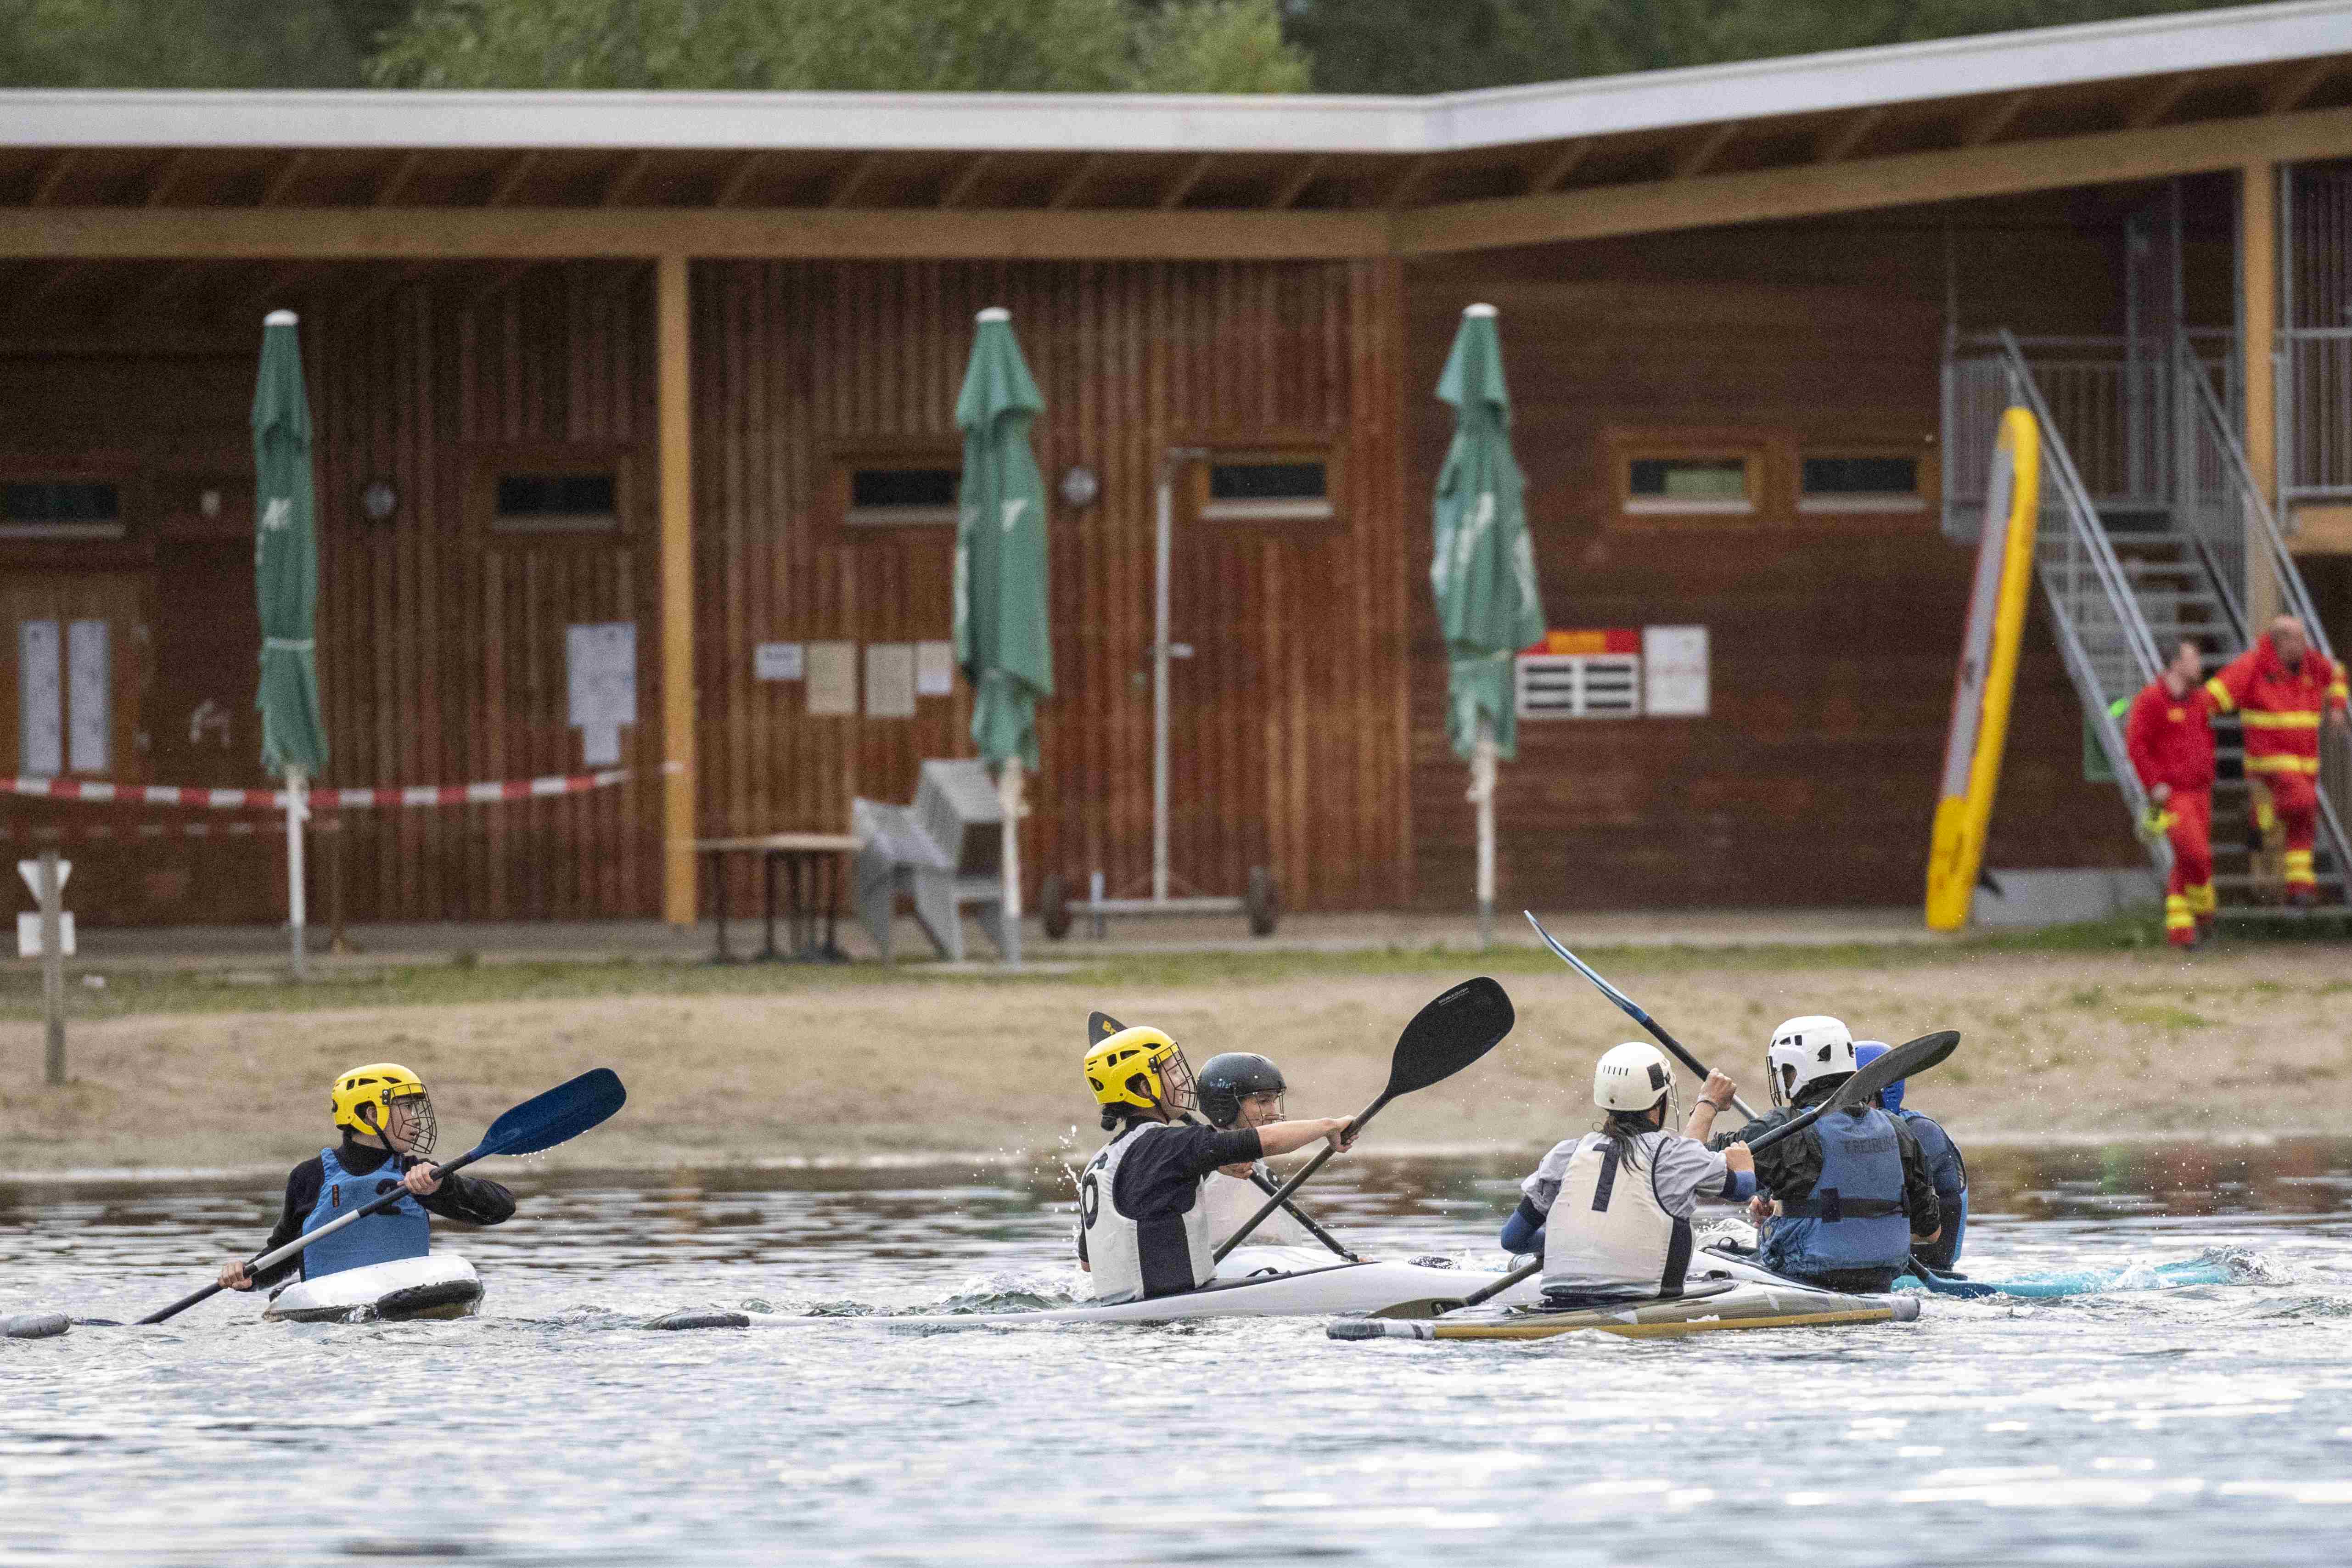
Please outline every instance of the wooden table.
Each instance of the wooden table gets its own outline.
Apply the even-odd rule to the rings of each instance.
[[[694,850],[709,858],[715,896],[716,942],[713,963],[742,963],[729,951],[727,928],[730,900],[729,857],[740,854],[757,854],[763,869],[764,945],[749,962],[844,963],[849,960],[835,943],[840,858],[862,849],[864,841],[851,835],[784,833],[753,837],[695,840]],[[787,936],[792,951],[780,951],[776,942],[776,869],[779,860],[784,863],[788,886]],[[809,896],[812,887],[819,888],[821,902],[812,904]]]

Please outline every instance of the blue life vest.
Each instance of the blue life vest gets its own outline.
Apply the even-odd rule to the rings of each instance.
[[[428,1255],[430,1216],[412,1194],[390,1209],[360,1221],[311,1246],[302,1253],[303,1279],[314,1279],[378,1263]],[[323,1180],[320,1192],[302,1227],[305,1235],[340,1218],[398,1186],[403,1173],[396,1156],[363,1176],[344,1171],[332,1149],[320,1150]]]
[[[1968,1186],[1965,1163],[1950,1136],[1936,1121],[1915,1110],[1897,1110],[1920,1145],[1940,1204],[1942,1230],[1937,1241],[1916,1248],[1920,1260],[1940,1272],[1949,1272],[1957,1266],[1962,1247],[1968,1211]]]
[[[1885,1270],[1900,1273],[1911,1251],[1899,1137],[1890,1116],[1874,1107],[1824,1117],[1811,1129],[1822,1152],[1822,1170],[1807,1198],[1781,1201],[1781,1215],[1772,1220],[1763,1239],[1762,1262],[1776,1271],[1802,1279],[1847,1270]]]

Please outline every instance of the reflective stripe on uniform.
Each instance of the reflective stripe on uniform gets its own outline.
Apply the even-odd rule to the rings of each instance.
[[[2281,730],[2318,729],[2321,714],[2315,710],[2276,711],[2247,711],[2241,716],[2241,721],[2246,728]]]
[[[2248,773],[2286,773],[2316,775],[2321,769],[2317,756],[2305,756],[2288,753],[2271,753],[2261,755],[2247,755],[2243,765]]]

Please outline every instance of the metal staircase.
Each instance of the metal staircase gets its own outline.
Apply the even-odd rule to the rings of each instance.
[[[2148,804],[2126,758],[2116,709],[2154,679],[2179,639],[2198,642],[2209,673],[2244,650],[2251,639],[2246,563],[2250,539],[2281,589],[2284,611],[2302,617],[2318,648],[2331,654],[2302,580],[2252,479],[2222,405],[2189,334],[2175,327],[2157,353],[2142,340],[2043,340],[2034,356],[2011,333],[1953,342],[1945,365],[1946,533],[1972,541],[1982,522],[1981,482],[2001,409],[2013,404],[2030,408],[2040,427],[2044,459],[2035,563],[2042,598],[2072,681],[2115,772],[2124,803],[2136,823]],[[2241,731],[2234,718],[2216,722],[2219,765],[2213,824],[2217,895],[2224,912],[2302,913],[2264,903],[2282,890],[2274,879],[2256,874]],[[2323,908],[2344,901],[2350,864],[2340,807],[2323,790],[2315,860]],[[2160,876],[2170,873],[2170,847],[2159,839],[2148,850]],[[2327,759],[2339,788],[2344,758]]]

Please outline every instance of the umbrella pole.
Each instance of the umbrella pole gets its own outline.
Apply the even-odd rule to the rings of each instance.
[[[1496,837],[1494,797],[1496,770],[1496,750],[1492,719],[1481,716],[1473,756],[1471,797],[1477,808],[1476,892],[1478,910],[1480,946],[1484,948],[1492,946],[1494,926]]]
[[[998,780],[1003,817],[1003,926],[1004,932],[1003,958],[1012,968],[1021,967],[1022,885],[1019,855],[1018,822],[1025,811],[1023,799],[1024,779],[1023,760],[1017,755],[1007,757],[1001,765]]]
[[[287,772],[287,819],[289,910],[292,974],[298,983],[307,979],[305,940],[306,908],[305,899],[304,843],[301,824],[307,814],[304,774],[301,769],[289,767]]]
[[[1169,805],[1171,577],[1172,541],[1172,489],[1178,456],[1171,451],[1161,466],[1157,499],[1155,562],[1153,674],[1153,826],[1151,896],[1155,902],[1166,900],[1170,891]]]

